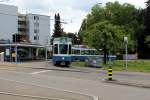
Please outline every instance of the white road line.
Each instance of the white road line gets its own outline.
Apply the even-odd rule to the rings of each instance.
[[[40,74],[41,73],[45,73],[53,70],[43,70],[41,71],[29,73],[32,75]]]

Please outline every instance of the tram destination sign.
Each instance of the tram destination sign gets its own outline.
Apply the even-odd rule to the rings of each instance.
[[[60,38],[55,38],[54,41],[59,41],[61,43],[66,43],[71,42],[71,38],[66,37],[62,37]]]

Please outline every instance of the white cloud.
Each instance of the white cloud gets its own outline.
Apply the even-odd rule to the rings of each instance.
[[[94,4],[99,3],[98,0],[10,0],[8,3],[8,4],[15,5],[19,7],[19,11],[21,12],[36,13],[50,15],[52,19],[55,13],[60,13],[62,19],[69,23],[67,24],[63,24],[62,26],[66,32],[78,32],[79,29],[83,19],[86,15],[88,13],[89,13],[91,8]],[[119,2],[124,3],[126,2],[129,3],[133,4],[137,7],[145,7],[145,6],[144,2],[147,0],[118,0]],[[107,3],[105,2],[111,1],[113,2],[117,0],[104,0],[101,2],[103,3]],[[51,25],[53,26],[53,22]],[[72,24],[71,22],[72,19]]]

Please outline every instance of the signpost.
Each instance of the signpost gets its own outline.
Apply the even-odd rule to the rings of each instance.
[[[125,49],[126,54],[125,57],[125,69],[127,72],[128,62],[128,51],[127,47],[128,43],[128,37],[124,37]]]

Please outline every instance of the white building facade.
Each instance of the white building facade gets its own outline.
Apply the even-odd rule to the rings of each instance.
[[[8,5],[0,4],[0,40],[12,41],[12,34],[18,33],[18,8],[16,6],[12,6]]]
[[[28,39],[25,41],[28,41],[33,44],[48,45],[50,42],[50,16],[35,14],[19,14],[18,11],[18,7],[14,6],[7,5],[1,4],[0,5],[0,40],[10,40],[12,43],[12,35],[16,33],[22,34],[26,34],[26,38],[24,39]]]
[[[50,38],[50,16],[41,15],[35,14],[27,14],[27,20],[28,26],[29,38],[30,42],[33,42],[31,43],[36,44],[47,45],[48,42],[49,44],[49,41],[48,41]]]

